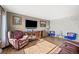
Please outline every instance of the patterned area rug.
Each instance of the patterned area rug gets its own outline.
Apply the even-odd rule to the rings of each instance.
[[[47,41],[42,41],[44,42],[41,42],[35,45],[28,48],[24,49],[25,54],[46,54],[50,52],[52,50],[57,47],[56,45],[51,43]]]

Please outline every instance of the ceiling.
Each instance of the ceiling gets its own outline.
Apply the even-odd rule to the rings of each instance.
[[[7,11],[16,13],[25,15],[29,16],[36,17],[49,20],[58,19],[66,17],[78,15],[79,11],[77,10],[79,10],[79,6],[75,5],[3,5],[2,7],[6,9]]]

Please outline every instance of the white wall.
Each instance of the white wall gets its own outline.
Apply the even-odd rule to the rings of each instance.
[[[57,20],[57,19],[50,22],[50,30],[54,30],[58,32],[62,31],[63,32],[75,32],[79,33],[79,22],[78,24],[79,20],[79,17],[77,16],[72,16],[70,17],[62,18]],[[53,25],[53,26],[52,27],[52,25]]]
[[[64,6],[55,6],[55,7],[54,11],[55,9],[54,14],[55,14],[50,22],[50,30],[55,30],[57,32],[75,32],[79,33],[79,29],[78,31],[79,27],[79,23],[78,25],[79,19],[79,15],[78,17],[79,13],[79,6],[72,6],[74,5],[70,6],[66,5],[67,6],[62,5]]]

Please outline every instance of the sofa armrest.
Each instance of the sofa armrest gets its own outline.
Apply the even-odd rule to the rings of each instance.
[[[12,38],[11,38],[8,40],[17,40]]]
[[[29,37],[27,36],[23,36],[23,37],[18,40],[25,40]]]
[[[17,50],[18,48],[18,44],[19,40],[15,39],[10,39],[9,41],[11,45],[15,47]]]

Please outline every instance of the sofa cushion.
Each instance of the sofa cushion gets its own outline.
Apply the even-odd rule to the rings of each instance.
[[[17,31],[13,31],[13,35],[14,39],[19,39],[23,37],[24,33],[22,31],[18,30],[15,30]]]

